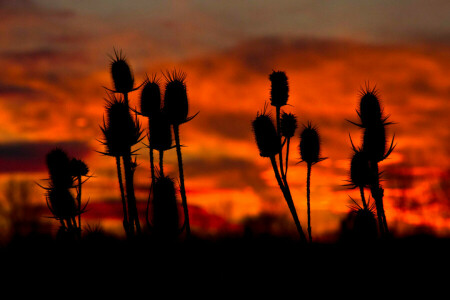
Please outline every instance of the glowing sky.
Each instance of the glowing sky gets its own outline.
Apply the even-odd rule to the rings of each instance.
[[[112,1],[0,1],[0,141],[0,167],[2,182],[11,177],[24,177],[34,181],[47,177],[44,163],[45,153],[56,144],[85,159],[95,176],[86,185],[85,195],[90,195],[92,207],[86,218],[94,222],[100,217],[109,226],[120,226],[120,221],[101,205],[119,202],[114,161],[95,152],[103,150],[97,139],[102,139],[99,128],[104,112],[104,86],[112,86],[108,70],[113,47],[123,49],[139,83],[149,74],[179,67],[186,72],[191,114],[201,111],[194,120],[181,128],[188,200],[197,214],[190,219],[201,228],[207,220],[214,230],[232,230],[243,218],[269,212],[290,217],[267,160],[260,157],[251,133],[251,121],[269,98],[269,75],[273,69],[286,71],[290,84],[289,112],[297,114],[300,123],[311,121],[319,127],[322,139],[323,153],[328,159],[314,167],[312,173],[312,227],[319,239],[338,230],[342,219],[348,211],[349,195],[357,199],[359,193],[341,187],[347,178],[351,152],[349,132],[357,143],[363,133],[345,119],[355,120],[359,89],[367,82],[377,85],[386,112],[396,124],[389,127],[389,137],[395,132],[398,145],[390,159],[380,165],[384,175],[386,217],[392,227],[400,233],[406,233],[418,227],[426,226],[443,235],[450,234],[449,163],[450,33],[450,3],[446,1]],[[305,182],[306,166],[298,163],[298,132],[291,148],[291,163],[288,177],[302,224],[306,224]],[[149,177],[148,153],[143,147],[139,152],[136,181],[138,199],[145,201]],[[177,176],[175,153],[167,153],[167,169],[172,176]],[[138,105],[139,91],[129,96],[133,105]],[[44,201],[43,190],[36,189],[36,201]]]

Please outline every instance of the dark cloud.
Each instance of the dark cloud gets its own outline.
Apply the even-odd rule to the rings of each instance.
[[[63,149],[71,156],[75,156],[79,158],[83,158],[91,150],[86,143],[79,141],[55,142],[37,141],[39,142],[20,142],[16,143],[0,144],[0,173],[21,172],[37,172],[46,170],[45,161],[45,157],[48,152],[56,147],[59,147]]]
[[[12,95],[25,96],[29,96],[35,94],[37,91],[31,88],[32,87],[23,86],[12,84],[7,84],[0,82],[0,96],[8,96]]]

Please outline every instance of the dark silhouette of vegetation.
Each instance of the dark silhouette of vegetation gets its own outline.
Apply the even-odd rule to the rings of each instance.
[[[377,212],[379,229],[382,236],[386,236],[389,232],[383,202],[384,190],[380,183],[379,163],[387,158],[395,148],[394,142],[395,134],[393,137],[389,147],[387,148],[386,127],[392,123],[387,121],[389,116],[385,116],[381,107],[379,99],[379,94],[375,87],[371,89],[367,84],[365,89],[361,90],[361,97],[358,114],[361,124],[350,121],[353,124],[364,129],[362,148],[357,148],[350,137],[351,144],[355,153],[352,161],[351,180],[354,186],[360,188],[362,201],[365,206],[364,187],[369,186],[374,200]]]
[[[295,207],[287,180],[287,166],[285,173],[283,165],[288,165],[288,154],[286,154],[286,161],[283,161],[283,157],[282,152],[287,140],[291,138],[295,132],[297,123],[294,115],[284,115],[283,128],[281,122],[281,107],[287,104],[289,90],[288,85],[287,77],[284,72],[278,71],[274,71],[269,77],[271,81],[271,103],[276,109],[276,120],[277,126],[276,128],[270,116],[266,111],[267,105],[262,112],[258,113],[256,118],[252,124],[255,139],[261,156],[270,158],[276,179],[279,186],[287,203],[298,232],[302,241],[306,241],[306,237],[302,229]],[[279,159],[279,168],[276,161],[277,154]],[[284,138],[284,143],[281,142],[282,135]]]
[[[300,136],[300,143],[299,148],[302,161],[307,163],[307,205],[308,227],[308,233],[310,242],[312,242],[311,227],[310,200],[310,187],[311,169],[313,165],[325,159],[320,157],[320,139],[319,134],[316,127],[312,126],[309,122],[304,128]]]

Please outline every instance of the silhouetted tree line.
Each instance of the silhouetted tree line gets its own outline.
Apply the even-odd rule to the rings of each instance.
[[[138,164],[135,146],[146,138],[149,143],[145,145],[149,150],[151,179],[145,218],[147,226],[154,236],[164,239],[174,239],[184,231],[189,238],[191,233],[185,185],[180,137],[180,126],[196,116],[188,116],[189,104],[184,71],[163,72],[165,83],[161,91],[161,78],[156,75],[148,76],[141,85],[135,87],[135,80],[129,64],[121,51],[115,51],[110,70],[114,87],[107,89],[106,112],[101,129],[103,136],[102,143],[105,149],[101,154],[115,158],[123,212],[123,227],[128,239],[142,232],[134,187],[134,176]],[[288,182],[288,173],[290,145],[298,127],[296,115],[282,110],[287,104],[289,97],[289,84],[285,72],[273,71],[269,77],[271,84],[270,103],[275,109],[275,124],[272,119],[267,102],[252,123],[255,140],[261,156],[269,158],[276,180],[289,209],[302,242],[313,241],[311,223],[311,174],[312,166],[322,161],[320,136],[317,127],[310,122],[305,123],[299,135],[300,142],[298,148],[300,158],[307,166],[306,182],[307,224],[307,238],[301,225]],[[386,126],[391,124],[383,113],[376,89],[367,87],[362,91],[358,114],[361,123],[351,122],[364,130],[362,146],[357,148],[350,139],[354,153],[351,162],[349,188],[359,188],[362,206],[352,198],[353,235],[359,239],[375,239],[379,232],[383,237],[389,233],[383,205],[384,191],[380,183],[379,163],[388,157],[395,147],[393,138],[388,148],[386,138]],[[69,157],[62,149],[55,149],[46,156],[50,176],[47,191],[47,204],[55,219],[59,220],[61,235],[81,236],[81,215],[87,206],[82,204],[81,196],[83,177],[88,177],[89,168],[81,160]],[[176,149],[178,162],[179,184],[184,220],[180,227],[175,180],[164,173],[164,152]],[[128,94],[141,89],[139,110],[131,108],[128,99]],[[138,119],[138,114],[148,120],[147,129],[143,128]],[[370,190],[374,203],[370,202],[370,196],[366,201],[365,188]],[[157,151],[159,162],[155,161]]]

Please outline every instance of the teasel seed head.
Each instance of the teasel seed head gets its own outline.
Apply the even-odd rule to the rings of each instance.
[[[281,117],[280,126],[281,124],[281,135],[284,137],[288,138],[292,138],[294,135],[297,128],[297,121],[295,115],[294,115],[290,113],[286,113],[284,112]]]
[[[386,158],[386,135],[385,126],[380,123],[378,125],[365,128],[364,130],[362,151],[366,153],[370,161],[380,162]]]
[[[123,54],[121,50],[117,51],[114,48],[114,56],[112,60],[110,69],[115,89],[115,92],[119,93],[123,93],[123,94],[131,92],[133,90],[134,82],[134,77],[132,73],[131,69],[126,60],[126,58]]]
[[[154,74],[151,78],[147,78],[143,87],[140,100],[141,110],[141,114],[149,118],[153,118],[157,114],[159,114],[161,107],[161,95],[159,83],[159,79]]]
[[[60,188],[69,188],[72,186],[73,182],[70,170],[70,160],[66,152],[59,148],[55,148],[55,149],[49,152],[46,157],[46,162],[49,172],[51,181],[51,185]]]
[[[359,240],[363,240],[368,241],[377,239],[378,233],[377,219],[375,215],[373,206],[372,204],[372,208],[361,208],[356,211],[355,210],[354,227],[354,231],[355,237]]]
[[[370,185],[375,182],[375,174],[374,174],[367,154],[362,151],[355,151],[351,161],[350,174],[350,180],[353,188],[358,187],[365,187]]]
[[[172,134],[171,125],[164,111],[159,114],[157,114],[150,119],[150,132],[149,139],[151,139],[151,144],[152,148],[156,150],[163,151],[170,149],[172,146]]]
[[[131,115],[128,106],[121,98],[117,98],[113,95],[107,103],[106,109],[107,111],[107,118],[106,123],[104,120],[104,126],[101,128],[104,135],[105,141],[102,143],[106,146],[107,150],[105,154],[113,156],[122,156],[130,151],[130,147],[138,143],[141,139],[142,132],[140,124],[136,116],[135,120]]]
[[[89,170],[89,169],[85,163],[81,160],[80,159],[72,158],[70,162],[70,171],[72,176],[76,177],[81,176],[85,176],[88,174]]]
[[[153,228],[157,235],[164,237],[173,237],[177,235],[179,231],[178,207],[177,202],[175,186],[173,179],[165,176],[156,178],[154,185],[153,212]]]
[[[56,219],[65,219],[74,217],[79,214],[79,212],[76,205],[75,200],[69,189],[67,188],[55,186],[51,186],[48,190],[47,195],[47,205],[50,210]]]
[[[304,128],[300,135],[300,154],[302,161],[303,161],[309,164],[314,164],[324,159],[320,157],[320,139],[319,134],[317,128],[310,123],[308,123]]]
[[[175,70],[171,72],[166,72],[165,76],[167,81],[165,88],[164,101],[164,105],[163,109],[167,115],[168,118],[171,124],[179,125],[187,121],[188,117],[188,100],[186,86],[185,81],[186,77],[186,73],[179,71]]]
[[[287,104],[289,93],[288,79],[284,71],[273,71],[269,76],[271,83],[271,95],[270,99],[271,101],[271,105],[277,107],[281,107]]]
[[[268,114],[266,114],[265,109],[260,113],[258,113],[256,118],[252,123],[253,130],[256,142],[259,150],[262,157],[271,157],[277,155],[281,150],[281,143],[280,138],[277,132],[272,120]]]
[[[367,84],[366,88],[361,90],[360,94],[361,96],[359,108],[360,108],[358,114],[361,120],[362,127],[366,128],[370,126],[375,126],[379,123],[383,123],[382,116],[382,111],[379,99],[379,94],[375,87],[371,89]]]

